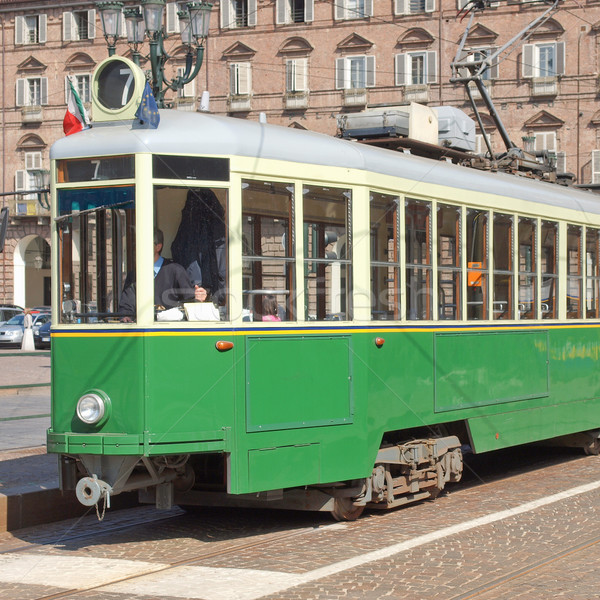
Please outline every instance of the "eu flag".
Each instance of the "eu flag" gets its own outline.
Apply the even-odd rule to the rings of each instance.
[[[157,105],[153,95],[152,90],[148,82],[146,82],[140,105],[134,116],[140,121],[140,124],[145,125],[151,128],[157,128],[160,121],[160,117]]]

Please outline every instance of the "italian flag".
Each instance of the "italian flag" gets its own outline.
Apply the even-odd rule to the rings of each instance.
[[[70,78],[68,78],[69,88],[69,96],[67,110],[63,122],[63,129],[66,136],[71,135],[89,127],[89,119],[82,102]]]

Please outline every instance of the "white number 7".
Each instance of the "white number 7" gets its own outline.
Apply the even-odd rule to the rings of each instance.
[[[123,93],[121,103],[123,107],[127,102],[127,100],[129,93],[130,88],[133,81],[133,72],[129,68],[120,70],[120,75],[126,75],[128,76],[123,89]]]

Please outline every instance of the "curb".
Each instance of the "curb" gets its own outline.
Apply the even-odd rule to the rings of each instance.
[[[46,524],[70,518],[80,517],[94,511],[94,507],[86,507],[80,504],[73,491],[62,492],[58,489],[49,489],[11,495],[0,494],[0,533]],[[111,510],[117,510],[134,507],[139,505],[136,492],[127,492],[111,498]]]

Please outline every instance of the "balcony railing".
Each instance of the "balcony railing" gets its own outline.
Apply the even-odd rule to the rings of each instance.
[[[24,193],[11,198],[8,202],[9,211],[11,218],[30,217],[50,216],[50,211],[42,206],[39,202],[36,194],[30,194]]]
[[[405,87],[404,92],[404,101],[409,102],[425,103],[429,101],[429,85],[410,85]]]
[[[42,106],[26,106],[21,109],[23,123],[39,123],[43,121],[43,111]]]
[[[549,77],[531,78],[531,96],[554,96],[558,94],[558,78],[553,76]]]
[[[344,106],[363,106],[367,104],[367,90],[359,88],[351,88],[343,90],[343,102]]]
[[[251,110],[251,95],[235,95],[229,97],[229,112],[243,112]]]
[[[308,92],[304,91],[302,92],[287,92],[285,96],[285,108],[293,110],[294,109],[304,109],[308,107]]]

